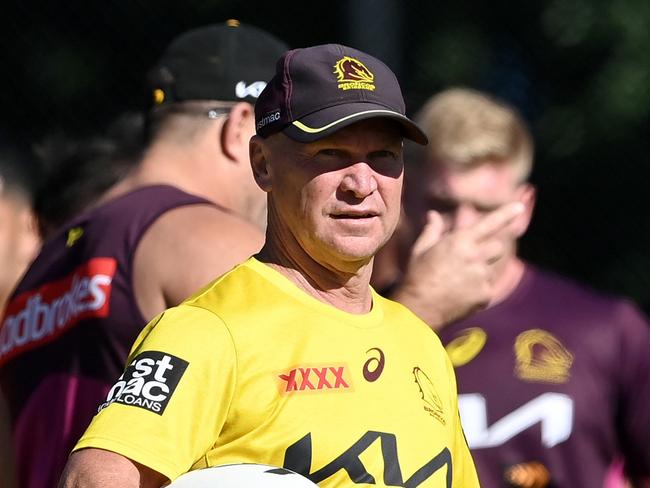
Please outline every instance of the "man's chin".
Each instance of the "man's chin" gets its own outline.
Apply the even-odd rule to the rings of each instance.
[[[335,248],[338,254],[344,259],[352,261],[368,261],[373,258],[380,248],[383,243],[377,240],[362,236],[348,236],[335,243]]]

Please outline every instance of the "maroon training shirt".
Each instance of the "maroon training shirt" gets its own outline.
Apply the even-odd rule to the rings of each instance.
[[[630,471],[639,475],[650,476],[650,327],[646,319],[628,302],[602,295],[559,277],[527,265],[523,278],[516,290],[503,302],[443,329],[440,334],[456,367],[461,413],[465,433],[476,463],[482,486],[492,488],[510,486],[503,479],[509,467],[522,463],[516,476],[540,476],[530,463],[538,461],[551,473],[550,487],[575,488],[601,488],[608,469],[617,456],[623,456]]]

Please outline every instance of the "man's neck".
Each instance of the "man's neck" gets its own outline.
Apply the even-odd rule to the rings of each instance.
[[[274,269],[286,277],[302,290],[316,299],[346,312],[357,314],[368,313],[372,307],[372,296],[369,283],[372,269],[372,261],[357,267],[353,266],[347,270],[342,270],[319,262],[311,257],[299,245],[279,245],[267,234],[267,240],[262,249],[256,258]]]
[[[507,259],[502,270],[499,273],[492,286],[492,298],[488,306],[491,307],[503,301],[514,291],[521,281],[525,268],[523,261],[515,255]]]

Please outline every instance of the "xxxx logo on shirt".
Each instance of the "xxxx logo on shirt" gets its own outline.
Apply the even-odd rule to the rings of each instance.
[[[311,366],[299,366],[291,369],[278,375],[280,382],[280,391],[283,393],[289,393],[309,391],[341,390],[350,389],[351,381],[349,375],[349,371],[346,365],[313,365]]]

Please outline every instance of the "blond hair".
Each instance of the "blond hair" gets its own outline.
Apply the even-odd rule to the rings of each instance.
[[[428,100],[415,118],[429,138],[429,145],[423,149],[426,153],[426,159],[434,164],[442,164],[456,168],[467,168],[487,162],[506,163],[518,168],[518,176],[522,182],[528,178],[532,169],[533,151],[532,138],[526,125],[516,109],[478,91],[464,88],[452,88],[439,93]]]

